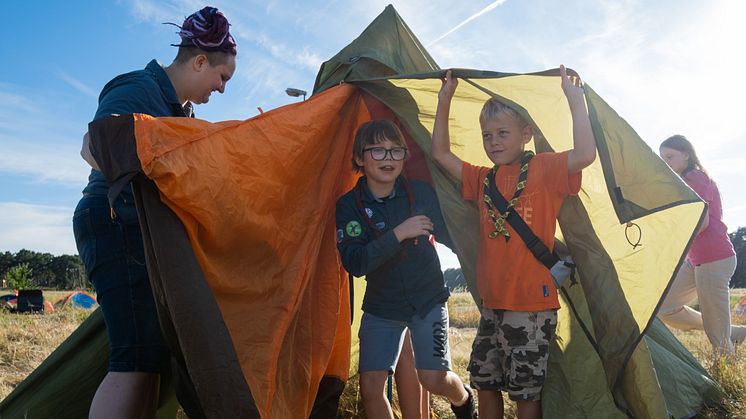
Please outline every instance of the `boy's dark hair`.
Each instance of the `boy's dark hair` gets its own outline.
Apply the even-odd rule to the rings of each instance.
[[[364,150],[367,145],[378,144],[386,140],[388,140],[401,147],[406,147],[406,142],[402,133],[396,124],[389,120],[371,120],[361,125],[358,129],[356,133],[353,145],[352,167],[356,172],[360,172],[363,168],[356,163],[356,158],[363,159]]]

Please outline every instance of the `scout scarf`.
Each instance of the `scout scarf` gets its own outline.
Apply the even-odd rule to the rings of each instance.
[[[506,210],[502,213],[496,208],[490,196],[489,191],[490,184],[494,182],[496,173],[499,167],[495,165],[485,178],[483,184],[483,199],[487,207],[487,211],[495,230],[489,233],[489,238],[493,239],[501,235],[508,241],[510,238],[510,234],[506,227],[506,219],[510,214],[526,186],[529,163],[534,156],[533,151],[525,151],[521,159],[521,164],[518,181],[512,198],[508,203]]]

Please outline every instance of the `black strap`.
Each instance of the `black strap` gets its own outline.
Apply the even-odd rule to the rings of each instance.
[[[554,254],[548,248],[535,234],[520,216],[516,210],[511,211],[506,220],[513,228],[523,240],[533,255],[545,266],[550,270],[560,259]],[[484,187],[484,193],[488,194],[492,200],[496,209],[502,213],[507,211],[508,202],[498,190],[495,185],[495,171],[491,170],[487,175],[489,187]]]

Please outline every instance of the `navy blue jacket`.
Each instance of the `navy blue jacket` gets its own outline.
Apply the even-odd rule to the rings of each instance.
[[[450,293],[445,285],[439,260],[435,249],[426,236],[418,237],[416,245],[412,239],[399,243],[394,234],[393,229],[410,217],[416,215],[426,215],[433,221],[435,239],[452,249],[450,237],[445,226],[436,194],[429,184],[419,181],[409,181],[409,189],[414,197],[414,204],[411,209],[403,178],[399,176],[391,196],[377,200],[368,189],[366,178],[362,177],[355,188],[341,197],[336,205],[337,245],[344,268],[354,276],[366,276],[367,283],[363,304],[363,310],[379,317],[392,320],[409,321],[415,314],[424,315],[437,304],[447,301]],[[362,211],[356,203],[356,188],[359,192]],[[366,211],[373,225],[371,226],[361,212]]]
[[[135,71],[117,76],[106,84],[99,97],[99,105],[94,120],[115,114],[127,114],[138,113],[147,114],[155,117],[172,116],[183,117],[192,116],[191,105],[184,109],[179,102],[175,89],[162,66],[155,60],[151,60],[144,69]],[[109,187],[102,173],[92,169],[89,178],[89,182],[83,193],[90,195],[107,195]],[[126,201],[131,202],[131,188],[127,187],[122,190],[122,194]]]

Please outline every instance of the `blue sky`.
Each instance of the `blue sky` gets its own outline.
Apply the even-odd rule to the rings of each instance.
[[[460,67],[512,72],[531,72],[566,65],[573,68],[656,150],[662,139],[679,132],[693,141],[704,165],[718,182],[724,199],[725,221],[731,231],[746,224],[746,146],[746,126],[741,122],[745,113],[746,79],[741,73],[746,66],[746,4],[737,0],[705,1],[571,1],[529,0],[475,1],[412,0],[392,3],[441,67]],[[81,137],[96,109],[98,92],[108,80],[121,73],[141,68],[153,57],[168,65],[176,52],[169,44],[179,41],[174,28],[161,22],[181,23],[184,17],[206,4],[192,1],[107,0],[71,2],[43,1],[4,4],[17,12],[0,27],[0,51],[4,64],[0,68],[0,251],[17,251],[22,248],[59,254],[76,254],[70,219],[89,172],[79,155]],[[250,118],[262,107],[265,111],[298,100],[284,95],[286,86],[311,91],[318,67],[351,41],[383,10],[388,1],[325,1],[216,1],[211,3],[227,14],[239,47],[238,68],[224,95],[213,94],[209,104],[197,107],[197,117],[213,121]],[[454,257],[443,256],[445,268],[457,265]]]

